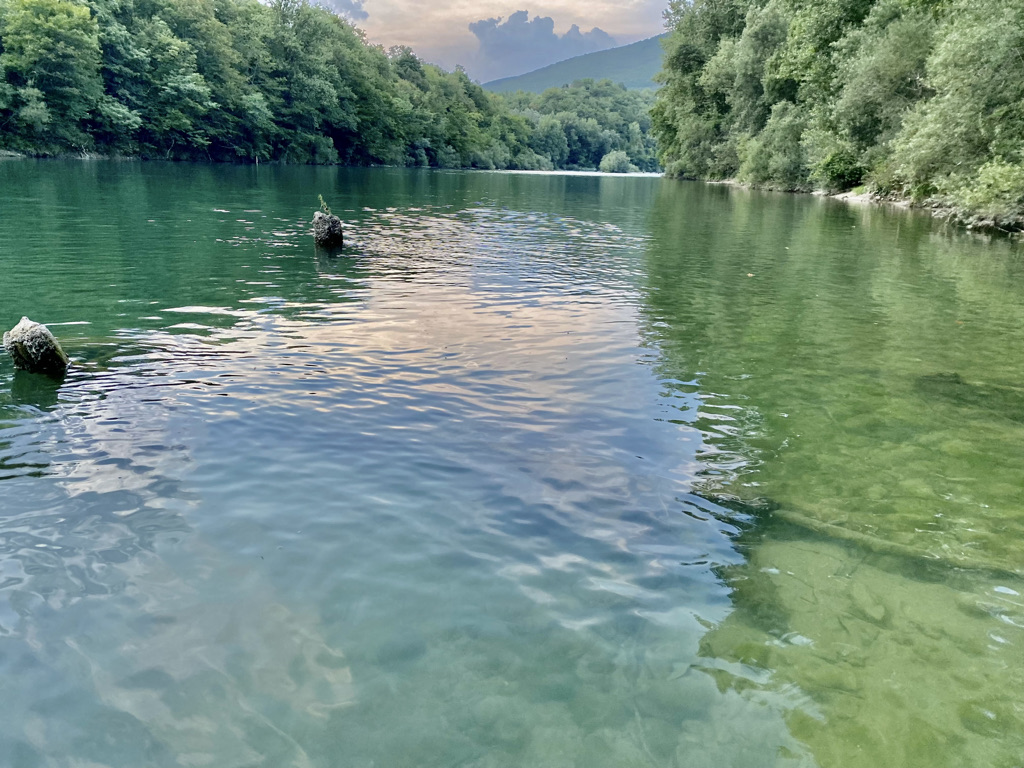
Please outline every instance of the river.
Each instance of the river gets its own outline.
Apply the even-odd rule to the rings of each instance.
[[[649,177],[0,160],[0,325],[9,329],[24,315],[49,325],[76,364],[61,384],[0,365],[0,755],[13,766],[414,768],[756,766],[844,768],[1024,766],[1024,250],[956,232],[920,213]],[[321,194],[347,226],[342,256],[316,253],[308,229]]]

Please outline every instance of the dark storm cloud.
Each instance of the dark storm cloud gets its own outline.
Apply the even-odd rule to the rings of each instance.
[[[469,24],[469,29],[479,40],[479,51],[473,73],[482,81],[524,73],[578,55],[614,47],[617,41],[597,26],[584,34],[575,23],[563,36],[554,32],[554,20],[550,17],[536,17],[529,19],[528,11],[522,10],[514,13],[503,21],[501,17],[484,19]]]

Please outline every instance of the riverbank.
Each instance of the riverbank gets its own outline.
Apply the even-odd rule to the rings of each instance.
[[[634,171],[624,172],[602,171],[597,168],[513,169],[498,169],[469,166],[445,168],[438,167],[406,166],[395,164],[369,164],[365,165],[338,163],[313,164],[305,163],[292,163],[279,159],[257,162],[241,159],[237,161],[185,159],[171,159],[138,155],[111,154],[92,152],[78,152],[47,154],[33,154],[0,149],[0,159],[51,160],[61,161],[70,160],[94,161],[99,160],[169,163],[192,163],[235,166],[295,166],[314,165],[322,167],[349,168],[408,168],[412,170],[450,171],[459,172],[468,171],[486,173],[540,175],[583,176],[607,176],[641,178],[660,177],[664,175],[662,171]]]
[[[862,187],[842,192],[831,192],[824,190],[801,190],[783,189],[776,186],[752,184],[733,179],[718,180],[699,180],[709,184],[718,184],[740,188],[814,195],[855,204],[870,204],[925,211],[947,223],[975,233],[1006,236],[1016,239],[1024,237],[1024,215],[1010,217],[1004,220],[953,206],[933,198],[918,202],[909,198],[881,194]]]
[[[113,154],[90,152],[74,152],[50,154],[38,154],[21,152],[10,150],[0,149],[0,159],[43,160],[101,160],[124,161],[140,161],[144,158],[132,155]]]

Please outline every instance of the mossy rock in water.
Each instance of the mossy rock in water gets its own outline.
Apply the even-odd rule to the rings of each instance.
[[[70,361],[57,340],[46,327],[23,316],[21,320],[11,331],[3,333],[3,346],[11,357],[16,368],[33,373],[38,373],[57,378],[63,377],[67,371]]]

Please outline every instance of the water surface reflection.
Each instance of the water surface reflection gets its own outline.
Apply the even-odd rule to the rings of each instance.
[[[0,267],[33,262],[7,312],[51,323],[79,366],[59,388],[0,367],[0,597],[0,746],[16,765],[605,766],[1016,765],[1020,762],[1021,611],[1018,368],[1004,350],[1020,346],[1024,317],[1018,253],[938,236],[930,219],[660,180],[333,169],[23,163],[0,164],[0,243]],[[350,224],[344,260],[316,256],[305,232],[319,191]],[[37,243],[30,222],[58,214],[70,222],[56,243]]]
[[[4,481],[8,622],[0,662],[19,688],[3,702],[3,739],[25,764],[180,765],[529,765],[811,764],[781,714],[808,701],[800,692],[721,690],[708,670],[760,675],[748,665],[701,658],[701,637],[730,614],[729,592],[714,569],[743,563],[732,542],[740,529],[689,489],[709,447],[674,407],[697,410],[698,395],[667,394],[650,367],[659,357],[637,334],[637,286],[643,278],[643,209],[658,181],[356,173],[335,194],[351,223],[352,261],[320,260],[304,247],[304,197],[322,170],[279,169],[265,182],[197,169],[186,200],[168,193],[180,167],[82,169],[54,195],[82,207],[75,247],[106,273],[69,301],[48,300],[53,286],[26,285],[41,320],[89,324],[60,326],[79,371],[52,397],[10,404],[2,437],[11,471]],[[128,188],[142,201],[114,227],[96,227],[96,210],[122,199]],[[142,234],[131,243],[121,238],[129,225]]]

